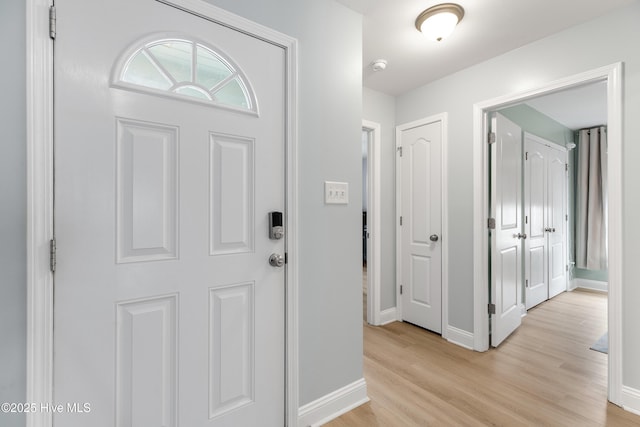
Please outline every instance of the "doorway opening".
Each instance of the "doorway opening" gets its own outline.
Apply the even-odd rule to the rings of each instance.
[[[380,162],[381,124],[363,119],[362,124],[361,144],[362,148],[362,232],[363,310],[364,322],[373,325],[381,325],[380,302],[380,235],[381,231],[380,214]]]
[[[599,82],[606,82],[607,94],[608,156],[607,163],[609,173],[607,186],[609,209],[610,214],[607,219],[609,258],[608,281],[609,285],[608,312],[609,349],[608,368],[608,399],[615,404],[620,404],[622,390],[621,377],[621,316],[622,240],[621,219],[622,193],[621,189],[622,101],[622,88],[621,84],[622,64],[618,63],[556,81],[528,91],[488,100],[474,105],[474,213],[475,221],[474,236],[474,349],[485,352],[489,346],[489,316],[487,308],[489,303],[489,246],[487,229],[489,208],[488,174],[488,164],[489,150],[486,141],[489,129],[489,116],[491,112],[539,97]]]

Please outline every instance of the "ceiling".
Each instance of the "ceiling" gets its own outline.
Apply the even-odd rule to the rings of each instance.
[[[452,35],[441,42],[428,41],[415,27],[414,22],[420,12],[440,2],[433,0],[336,0],[363,15],[363,86],[377,91],[396,96],[468,67],[581,23],[638,0],[470,0],[454,0],[465,9],[465,15]],[[606,123],[606,86],[601,83],[581,87],[527,101],[527,104],[571,129],[578,129]],[[375,72],[370,65],[375,59],[385,59],[388,63],[386,70]]]
[[[558,122],[570,129],[575,130],[603,125],[607,125],[607,87],[606,82],[595,83],[576,88],[566,89],[562,91],[532,99],[525,102],[526,104]]]
[[[336,0],[344,5],[363,14],[363,85],[374,90],[392,95],[399,95],[450,74],[591,19],[638,0],[453,0],[465,8],[465,15],[452,35],[441,42],[428,41],[413,25],[420,12],[440,2],[432,0]],[[375,73],[370,66],[371,62],[381,58],[388,61],[387,70]]]

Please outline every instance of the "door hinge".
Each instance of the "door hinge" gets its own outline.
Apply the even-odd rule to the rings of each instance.
[[[56,10],[55,6],[51,5],[49,9],[49,30],[50,38],[54,40],[56,39]]]
[[[402,146],[398,146],[397,148],[397,152],[398,152],[400,157],[404,156],[403,155],[403,148]]]
[[[288,253],[286,252],[285,251],[284,256],[285,264],[289,263],[288,262]]]
[[[529,286],[528,279],[525,279],[525,287],[528,288]]]
[[[565,164],[565,171],[568,171],[568,164]]]
[[[52,273],[55,272],[56,268],[56,261],[57,263],[56,256],[56,252],[57,252],[55,239],[51,239],[50,242],[50,261],[49,259],[50,266],[50,270]]]
[[[526,152],[525,155],[525,160],[528,160],[528,152]]]
[[[403,218],[401,215],[399,218],[399,225],[402,226],[403,224]]]
[[[568,214],[566,214],[565,217],[565,221],[568,221]]]
[[[496,142],[496,133],[494,132],[490,132],[488,135],[488,144],[492,144]]]
[[[400,285],[400,293],[402,296],[403,292],[403,285]]]
[[[567,263],[566,268],[567,273],[569,270],[569,266]]]
[[[488,314],[493,315],[491,314],[496,314],[496,308],[495,304],[489,303],[488,306]]]
[[[496,227],[496,222],[495,218],[488,218],[488,223],[487,225],[489,229],[495,229]]]
[[[525,216],[525,224],[528,224],[528,216]]]

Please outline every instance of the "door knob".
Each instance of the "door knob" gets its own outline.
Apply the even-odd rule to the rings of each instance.
[[[283,256],[279,254],[273,253],[269,258],[269,264],[274,267],[280,267],[284,266],[285,262],[285,260]]]
[[[513,237],[519,239],[526,239],[527,237],[527,235],[525,234],[519,233],[517,234],[513,234]]]
[[[547,227],[547,228],[544,229],[545,232],[551,232],[552,230],[552,229]]]
[[[437,242],[439,240],[439,236],[437,234],[433,234],[430,236],[430,240],[433,242]]]

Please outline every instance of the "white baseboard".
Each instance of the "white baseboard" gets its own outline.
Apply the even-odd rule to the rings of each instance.
[[[396,307],[392,307],[392,308],[387,309],[380,312],[380,326],[388,324],[394,322],[398,320],[397,315],[397,311]]]
[[[579,278],[574,278],[571,285],[574,289],[579,288],[597,291],[604,292],[608,292],[608,282],[592,280]]]
[[[449,325],[447,328],[447,341],[460,346],[468,349],[473,350],[474,346],[474,337],[473,333],[459,329]]]
[[[626,386],[622,386],[622,406],[625,410],[635,414],[640,415],[640,390],[635,389]]]
[[[322,397],[299,408],[298,415],[298,427],[318,427],[363,404],[369,401],[365,380],[363,378]]]

